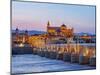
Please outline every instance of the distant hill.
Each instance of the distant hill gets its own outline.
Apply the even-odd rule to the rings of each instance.
[[[28,30],[28,34],[30,35],[39,34],[43,34],[47,32],[43,31],[30,30],[29,32]],[[83,35],[95,36],[97,34],[89,33],[79,32],[81,33],[74,33],[74,35],[82,36]],[[19,33],[24,33],[25,31],[24,30],[20,30]],[[12,30],[12,33],[16,32],[14,31],[16,30]]]
[[[41,31],[32,30],[27,32],[29,33],[27,34],[31,35],[38,34],[43,34],[47,32]],[[19,33],[24,33],[25,31],[24,30],[20,30]],[[12,33],[16,32],[14,31],[16,30],[12,30]]]
[[[43,34],[47,32],[41,31],[33,31],[35,30],[27,32],[29,33],[29,35],[39,34]]]
[[[74,35],[82,36],[85,35],[91,36],[95,36],[97,34],[89,33],[79,32],[81,33],[74,33]]]

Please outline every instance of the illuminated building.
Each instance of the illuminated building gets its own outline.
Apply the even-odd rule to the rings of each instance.
[[[55,40],[59,41],[59,39],[65,39],[66,40],[67,38],[67,42],[70,41],[71,42],[73,40],[74,30],[75,29],[67,27],[65,24],[63,24],[59,27],[53,27],[51,26],[49,21],[48,20],[47,27],[47,34],[49,43],[53,41],[50,40]],[[62,43],[64,43],[63,41]]]
[[[28,31],[27,30],[23,32],[20,32],[18,28],[16,28],[15,32],[12,33],[12,45],[15,46],[13,45],[18,45],[19,43],[19,45],[23,43],[23,44],[27,44],[28,43],[28,39],[29,35],[28,37]]]
[[[69,37],[73,37],[73,28],[69,28],[64,24],[60,26],[62,27],[52,27],[50,26],[50,22],[48,20],[47,27],[47,32],[49,36],[60,36]]]

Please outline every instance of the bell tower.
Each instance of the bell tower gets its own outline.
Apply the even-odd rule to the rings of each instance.
[[[48,20],[47,27],[49,27],[50,26],[50,22]]]
[[[47,34],[50,26],[50,22],[48,20],[47,27]]]
[[[19,29],[17,27],[15,31],[16,35],[16,39],[18,42],[19,36]]]

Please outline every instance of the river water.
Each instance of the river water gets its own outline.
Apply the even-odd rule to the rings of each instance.
[[[64,71],[81,70],[94,69],[95,69],[95,67],[91,67],[87,65],[71,64],[73,63],[66,62],[59,60],[54,60],[43,57],[37,56],[39,55],[26,54],[24,55],[13,55],[12,58],[12,66],[11,64],[12,68],[11,73],[13,74],[17,74],[30,73],[34,73],[49,72]]]

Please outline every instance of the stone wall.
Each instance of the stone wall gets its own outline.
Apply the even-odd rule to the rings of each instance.
[[[33,54],[33,48],[31,47],[13,47],[12,50],[12,55],[21,54]]]

